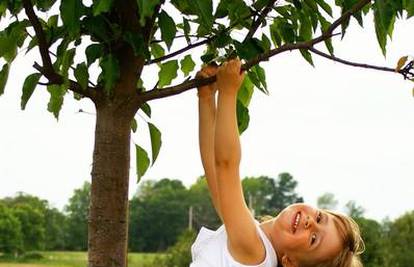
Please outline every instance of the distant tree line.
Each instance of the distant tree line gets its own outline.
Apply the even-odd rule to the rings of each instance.
[[[136,252],[152,252],[163,251],[172,246],[179,240],[194,237],[194,234],[189,235],[187,229],[192,228],[195,234],[201,226],[216,228],[221,224],[212,206],[205,178],[201,177],[187,189],[181,181],[172,179],[148,180],[141,183],[136,193],[129,203],[130,214],[129,229],[129,250]],[[87,249],[87,227],[90,191],[90,185],[87,181],[81,188],[76,189],[62,212],[50,206],[47,201],[20,192],[16,196],[0,199],[0,252],[15,254],[36,250],[63,250],[82,251]],[[414,211],[407,213],[393,221],[387,220],[380,222],[364,217],[364,209],[351,200],[345,206],[346,212],[359,223],[366,245],[366,251],[362,256],[365,267],[411,267],[414,260]],[[303,202],[303,198],[296,193],[297,183],[289,173],[283,173],[274,178],[265,176],[257,177],[246,177],[242,181],[247,204],[257,217],[265,215],[275,215],[285,207],[293,203]],[[338,203],[333,194],[327,193],[318,198],[318,207],[336,210]],[[185,252],[189,249],[180,249]]]

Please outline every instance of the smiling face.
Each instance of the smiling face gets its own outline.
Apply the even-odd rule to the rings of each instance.
[[[343,247],[343,242],[335,223],[336,218],[332,215],[321,210],[317,209],[305,204],[300,203],[292,205],[283,210],[274,220],[272,227],[272,239],[279,259],[285,267],[296,266],[311,266],[317,263],[321,263],[326,261],[332,259],[339,254]]]

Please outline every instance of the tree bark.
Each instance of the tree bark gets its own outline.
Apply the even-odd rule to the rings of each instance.
[[[134,113],[120,110],[110,103],[106,103],[102,105],[97,105],[97,114],[93,160],[92,177],[91,198],[88,229],[89,233],[88,239],[89,255],[88,254],[89,267],[122,267],[127,266],[128,214],[128,199],[130,156],[130,124]]]

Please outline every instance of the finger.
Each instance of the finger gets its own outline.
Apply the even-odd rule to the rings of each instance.
[[[196,77],[207,78],[208,78],[208,75],[202,70],[198,72],[197,71]]]

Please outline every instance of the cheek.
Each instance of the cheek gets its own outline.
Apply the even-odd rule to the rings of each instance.
[[[293,252],[298,252],[303,251],[306,247],[308,239],[304,233],[302,234],[297,233],[293,235],[291,234],[284,234],[280,236],[279,235],[280,241],[280,242],[283,246],[285,250]]]

